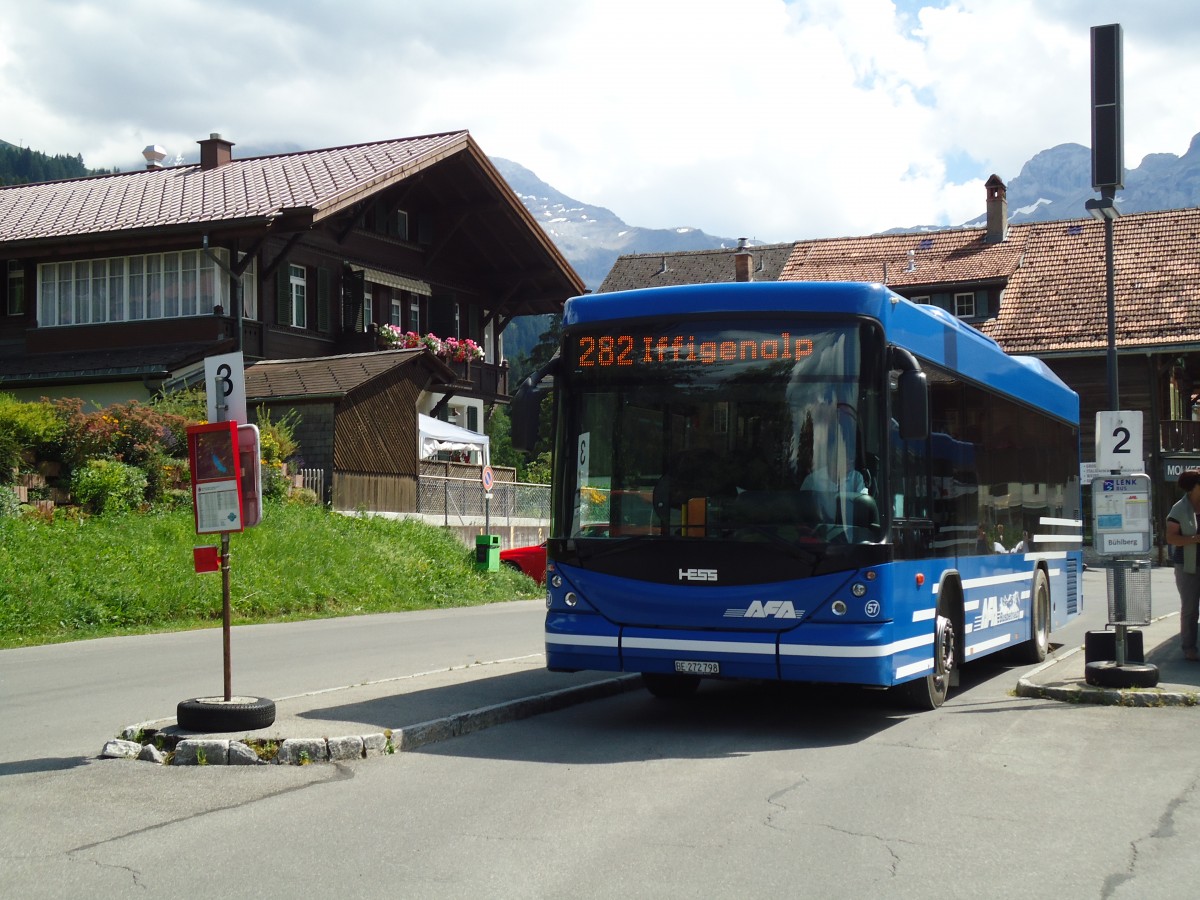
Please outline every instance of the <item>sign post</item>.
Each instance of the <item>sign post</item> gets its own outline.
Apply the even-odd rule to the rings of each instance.
[[[481,480],[484,493],[485,527],[485,534],[490,534],[490,502],[492,498],[492,488],[494,484],[494,474],[490,465],[484,465],[482,469]]]
[[[1092,483],[1093,549],[1108,560],[1109,623],[1115,630],[1113,645],[1115,658],[1111,665],[1090,662],[1086,677],[1089,683],[1104,684],[1106,679],[1116,683],[1134,677],[1157,684],[1157,669],[1144,663],[1135,667],[1128,664],[1127,629],[1130,624],[1147,624],[1151,618],[1148,582],[1152,534],[1151,478],[1144,474],[1142,416],[1141,411],[1099,411],[1096,415],[1095,443],[1096,461]]]
[[[220,569],[222,581],[223,698],[208,697],[182,701],[177,708],[178,727],[195,731],[241,731],[270,726],[275,720],[275,703],[265,698],[232,696],[231,662],[230,534],[258,524],[262,517],[258,427],[244,423],[246,407],[242,353],[206,358],[205,365],[209,424],[190,426],[187,432],[196,528],[198,534],[220,534],[219,563],[215,547],[194,548],[194,562],[197,573]]]

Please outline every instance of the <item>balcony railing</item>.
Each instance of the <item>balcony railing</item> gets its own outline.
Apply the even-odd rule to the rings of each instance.
[[[1170,453],[1189,452],[1200,452],[1200,422],[1189,420],[1169,420],[1161,423],[1160,436],[1160,446],[1162,451]]]

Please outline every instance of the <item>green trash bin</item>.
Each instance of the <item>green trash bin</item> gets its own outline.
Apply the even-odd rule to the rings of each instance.
[[[496,535],[477,535],[476,540],[476,570],[494,572],[499,571],[500,536]]]

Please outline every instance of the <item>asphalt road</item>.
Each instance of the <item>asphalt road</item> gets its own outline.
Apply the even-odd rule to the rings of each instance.
[[[0,762],[0,886],[6,896],[44,897],[138,890],[148,893],[442,897],[691,897],[695,896],[1185,898],[1195,897],[1200,849],[1200,754],[1195,753],[1198,711],[1073,705],[1016,698],[1011,690],[1024,669],[989,660],[972,665],[947,705],[934,713],[906,714],[875,693],[708,683],[687,703],[661,703],[638,691],[435,744],[419,752],[322,767],[171,768],[91,757],[118,722],[169,713],[178,697],[212,689],[193,680],[220,676],[219,632],[0,653],[4,717]],[[439,668],[447,661],[518,655],[540,649],[540,603],[283,627],[235,637],[235,675],[269,696]],[[1088,611],[1054,639],[1072,644],[1104,618],[1104,574],[1084,574]],[[32,745],[9,725],[14,709],[22,732],[42,718],[47,741]],[[80,667],[25,697],[25,691],[78,655]]]

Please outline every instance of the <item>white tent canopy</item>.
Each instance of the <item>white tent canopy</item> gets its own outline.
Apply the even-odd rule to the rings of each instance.
[[[476,433],[452,424],[419,413],[419,427],[420,435],[419,452],[422,459],[433,457],[440,450],[452,451],[465,450],[472,452],[472,462],[484,465],[490,465],[490,442],[487,435]]]

